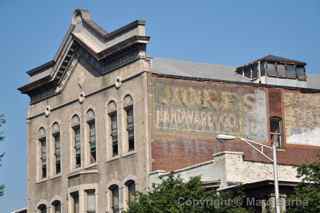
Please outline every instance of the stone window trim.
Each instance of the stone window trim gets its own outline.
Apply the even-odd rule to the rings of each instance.
[[[72,212],[73,206],[73,200],[72,195],[77,194],[78,194],[79,208],[79,212],[83,212],[87,213],[86,208],[87,191],[93,190],[95,191],[96,199],[95,198],[96,204],[96,210],[98,207],[98,199],[99,191],[98,187],[96,183],[92,183],[94,184],[83,184],[71,187],[68,188],[67,193],[68,197],[67,206],[67,210],[64,211],[68,212]]]

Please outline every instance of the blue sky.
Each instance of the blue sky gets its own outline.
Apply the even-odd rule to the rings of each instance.
[[[72,11],[76,8],[88,8],[96,22],[109,31],[126,24],[136,19],[145,19],[147,23],[147,33],[152,37],[148,49],[149,55],[155,57],[177,58],[195,61],[231,65],[240,65],[267,54],[273,54],[308,62],[308,73],[320,73],[320,60],[319,56],[320,44],[320,1],[315,0],[303,1],[294,0],[280,1],[235,1],[226,0],[222,1],[207,0],[199,1],[170,1],[166,0],[156,1],[109,1],[103,0],[87,1],[63,0],[49,1],[32,0],[34,1],[0,0],[0,45],[1,76],[0,81],[0,113],[4,113],[8,121],[4,129],[6,136],[5,142],[0,144],[0,149],[6,151],[3,167],[0,170],[0,183],[5,183],[7,187],[6,195],[0,199],[0,212],[10,212],[11,209],[24,207],[26,200],[26,124],[25,117],[29,99],[18,92],[16,88],[27,82],[26,71],[51,59],[55,53],[71,20]]]

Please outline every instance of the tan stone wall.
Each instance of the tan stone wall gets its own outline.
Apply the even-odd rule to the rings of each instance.
[[[286,132],[286,140],[287,144],[296,144],[320,146],[320,97],[319,93],[309,94],[305,93],[289,92],[289,90],[284,97],[285,118]]]
[[[146,62],[141,60],[115,71],[102,77],[96,77],[84,67],[80,64],[76,65],[61,94],[31,106],[29,109],[29,115],[28,128],[29,132],[28,143],[28,212],[34,212],[38,204],[43,203],[47,203],[50,207],[50,202],[57,198],[61,199],[64,211],[68,208],[67,195],[73,190],[83,190],[90,186],[97,188],[98,197],[97,200],[99,212],[104,212],[107,208],[108,187],[114,183],[118,183],[122,193],[124,190],[124,182],[129,179],[135,179],[138,190],[144,190],[148,180],[147,176],[149,169],[147,144],[148,140],[146,132],[147,127],[146,114],[147,116],[146,99],[146,74],[141,72],[146,69]],[[81,120],[82,160],[85,159],[83,155],[85,139],[87,135],[85,114],[89,108],[94,110],[96,115],[97,153],[97,165],[89,165],[82,162],[82,168],[76,171],[71,168],[71,156],[70,155],[72,147],[71,143],[72,139],[71,119],[74,114],[78,114]],[[47,144],[52,144],[52,138],[50,128],[54,122],[58,122],[61,130],[62,172],[62,176],[54,176],[50,171],[47,179],[39,181],[36,175],[37,170],[38,152],[37,154],[38,131],[40,127],[45,127],[47,131]],[[136,148],[135,152],[128,153],[124,150],[125,138],[124,134],[125,130],[124,123],[123,98],[129,93],[134,99],[135,133],[135,142]],[[120,155],[118,158],[110,159],[106,156],[111,149],[111,142],[108,137],[107,122],[107,104],[111,99],[117,102],[118,117],[119,149]],[[122,83],[120,88],[116,89],[114,85],[116,77],[121,77]],[[81,104],[78,98],[82,91],[87,96]],[[44,113],[46,106],[50,106],[51,110],[49,116],[45,116]],[[49,153],[52,153],[53,147],[49,146]],[[49,159],[49,165],[51,165],[50,158]]]

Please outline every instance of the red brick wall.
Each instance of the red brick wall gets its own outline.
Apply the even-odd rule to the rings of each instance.
[[[183,138],[176,139],[172,138],[171,139],[167,138],[166,140],[153,141],[151,145],[152,153],[152,166],[153,170],[162,170],[171,171],[185,167],[195,164],[210,160],[212,160],[213,148],[213,141],[205,141],[193,139]]]

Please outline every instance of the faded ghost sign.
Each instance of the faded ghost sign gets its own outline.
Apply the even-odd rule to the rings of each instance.
[[[292,92],[288,92],[284,97],[285,115],[286,137],[286,142],[292,144],[298,144],[315,145],[320,146],[320,94],[307,94]]]
[[[155,94],[154,99],[155,124],[157,129],[163,131],[198,132],[203,132],[216,134],[225,133],[246,136],[258,140],[265,140],[267,136],[266,99],[264,91],[256,88],[234,86],[220,83],[210,83],[210,85],[204,87],[202,83],[195,82],[186,84],[182,84],[179,80],[175,82],[163,80],[155,82],[154,92]]]

